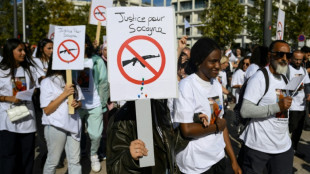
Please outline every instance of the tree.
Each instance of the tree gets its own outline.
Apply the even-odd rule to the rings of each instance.
[[[211,0],[211,8],[206,8],[202,14],[202,22],[206,25],[200,28],[202,31],[204,36],[211,37],[222,47],[232,44],[233,42],[241,32],[243,27],[242,20],[243,22],[244,6],[240,5],[238,0]]]
[[[292,42],[295,47],[299,41],[297,39],[300,34],[304,34],[308,39],[310,36],[310,8],[309,3],[307,0],[303,0],[298,2],[297,7],[297,11],[295,6],[291,6],[286,9],[285,12],[286,17],[285,18],[285,25],[284,36],[287,40]]]
[[[263,41],[264,25],[264,7],[265,1],[263,0],[254,0],[254,4],[253,7],[248,9],[248,14],[245,18],[245,24],[247,31],[248,36],[247,36],[252,42],[252,44],[256,44],[263,45]],[[272,5],[272,36],[274,36],[276,32],[276,26],[278,10],[278,7],[275,6],[275,2],[273,2]]]
[[[13,27],[14,29],[13,20],[13,6],[10,1],[3,1],[0,8],[0,34],[0,45],[2,45],[5,43],[6,39],[13,37]]]

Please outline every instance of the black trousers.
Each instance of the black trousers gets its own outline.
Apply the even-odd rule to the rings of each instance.
[[[299,142],[302,132],[303,129],[306,112],[304,111],[290,111],[289,114],[289,131],[292,135],[291,134],[292,146],[294,150],[297,150],[297,146]]]
[[[24,133],[26,134],[19,133],[15,133],[3,130],[4,131],[0,131],[0,173],[3,174],[32,174],[34,160],[35,134],[36,133]]]
[[[292,174],[293,163],[294,153],[292,148],[291,148],[285,152],[277,154],[270,154],[258,151],[250,148],[246,146],[244,146],[244,154],[242,166],[242,173],[245,174],[262,174],[264,170],[265,166],[266,168],[267,166],[268,174]]]

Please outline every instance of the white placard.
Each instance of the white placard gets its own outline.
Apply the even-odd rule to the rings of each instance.
[[[306,75],[300,75],[302,76],[298,76],[291,79],[285,87],[284,89],[287,90],[293,91],[292,95],[290,96],[293,96],[298,90],[304,79]]]
[[[50,24],[49,26],[49,30],[47,38],[48,36],[48,40],[49,39],[53,41],[54,41],[55,32],[54,34],[55,30],[55,26],[57,25]]]
[[[276,36],[276,40],[283,40],[284,36],[284,32],[285,12],[280,9],[279,8],[278,13],[277,25]]]
[[[112,7],[113,1],[111,0],[92,0],[91,5],[91,7],[89,17],[89,23],[94,25],[98,25],[98,21],[100,21],[102,26],[106,26],[107,17],[106,14],[106,10],[108,7]]]
[[[28,101],[32,101],[32,96],[35,88],[32,88],[32,89],[24,91],[17,92],[16,97],[18,99]]]
[[[52,69],[55,70],[65,70],[69,69],[74,70],[80,70],[84,69],[84,60],[85,38],[85,27],[86,26],[83,25],[79,26],[55,26],[55,35],[53,47],[53,64]]]
[[[167,7],[119,7],[115,8],[107,8],[107,17],[114,20],[107,20],[108,55],[109,59],[108,64],[111,99],[112,101],[129,100],[133,100],[149,98],[177,98],[177,70],[176,47],[175,18],[174,9]]]

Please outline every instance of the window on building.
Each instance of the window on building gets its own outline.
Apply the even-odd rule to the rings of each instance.
[[[252,5],[254,5],[254,0],[248,0],[248,3]]]
[[[162,0],[153,0],[153,5],[156,6],[164,6],[164,1]]]
[[[208,5],[206,5],[208,1],[206,0],[196,0],[195,3],[195,9],[204,8],[207,6]]]
[[[190,28],[186,28],[185,31],[185,35],[189,36],[190,34]]]
[[[177,8],[177,3],[173,3],[172,5],[174,6],[175,11],[179,10]]]
[[[188,1],[190,2],[182,2],[180,3],[181,7],[180,11],[181,10],[191,10],[192,8],[192,1]]]
[[[245,3],[245,0],[239,0],[239,3]]]
[[[151,5],[151,0],[142,0],[142,4],[149,5]]]
[[[166,0],[166,6],[171,6],[171,0]]]

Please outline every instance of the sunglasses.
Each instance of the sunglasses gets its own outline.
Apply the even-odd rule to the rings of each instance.
[[[288,59],[292,58],[293,54],[293,53],[279,52],[270,52],[275,54],[277,58],[283,58],[284,56],[285,53],[287,59]]]
[[[250,64],[249,63],[245,63],[244,65],[249,66]]]

